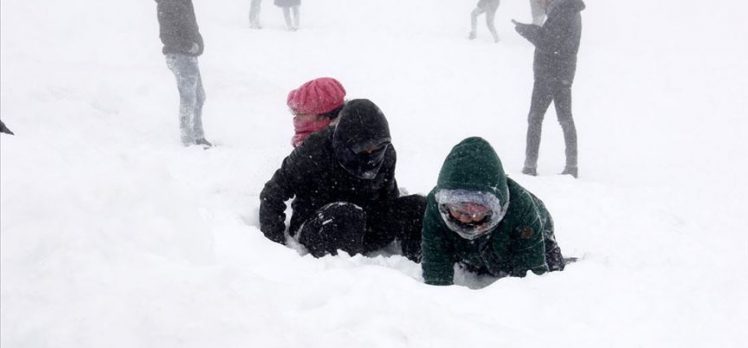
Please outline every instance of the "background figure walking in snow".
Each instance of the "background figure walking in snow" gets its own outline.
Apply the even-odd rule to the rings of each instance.
[[[494,23],[495,15],[500,3],[500,0],[479,0],[475,8],[471,13],[471,30],[469,34],[469,39],[471,40],[476,38],[477,34],[477,18],[480,14],[485,13],[486,24],[488,29],[493,37],[495,43],[500,41]]]
[[[249,15],[250,28],[257,29],[262,29],[260,21],[261,4],[262,0],[251,0]]]
[[[522,172],[529,175],[537,175],[537,164],[541,135],[543,118],[552,101],[554,104],[558,120],[562,128],[565,141],[566,164],[562,173],[578,177],[577,146],[577,136],[571,108],[572,104],[571,87],[574,79],[582,26],[580,13],[586,6],[581,0],[539,0],[548,17],[542,26],[514,22],[516,31],[531,42],[535,47],[533,68],[534,72],[534,84],[528,121],[525,163]]]
[[[205,138],[202,123],[202,108],[205,100],[205,96],[197,57],[202,54],[204,48],[202,36],[200,34],[191,0],[156,0],[160,33],[160,38],[164,46],[162,50],[166,58],[167,65],[175,76],[180,97],[179,120],[182,144],[186,146],[193,145],[212,146]]]
[[[275,5],[282,8],[283,12],[284,19],[288,30],[295,31],[299,29],[299,21],[301,0],[274,0]]]
[[[341,111],[338,125],[312,134],[283,161],[281,167],[265,185],[260,195],[260,216],[261,230],[268,239],[283,244],[285,240],[286,199],[294,198],[292,205],[293,212],[288,232],[316,258],[342,250],[352,255],[379,250],[394,241],[400,241],[404,255],[414,261],[420,258],[420,238],[425,200],[423,196],[416,195],[401,197],[395,178],[396,153],[391,143],[387,120],[379,108],[369,100],[357,99],[347,103]]]
[[[334,78],[322,77],[307,82],[288,93],[287,104],[292,114],[294,115],[293,122],[295,133],[292,139],[292,146],[297,147],[311,134],[321,130],[336,123],[338,115],[344,104],[346,92],[341,83]]]
[[[545,10],[541,3],[542,0],[530,0],[531,12],[533,21],[533,25],[534,24],[539,26],[542,25],[545,19]]]
[[[458,263],[469,271],[500,277],[509,275],[523,277],[529,269],[537,275],[550,271],[563,270],[565,264],[559,247],[555,240],[553,221],[542,201],[507,176],[496,153],[489,143],[478,137],[472,137],[464,140],[454,147],[445,160],[440,172],[436,186],[427,197],[427,206],[423,223],[422,260],[423,278],[428,285],[452,285],[454,276],[454,264]]]

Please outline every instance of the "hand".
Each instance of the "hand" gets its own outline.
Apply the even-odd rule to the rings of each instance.
[[[525,36],[521,33],[523,33],[529,25],[527,24],[522,23],[515,21],[517,20],[512,19],[511,21],[515,26],[515,31],[521,35]]]
[[[190,49],[189,48],[189,53],[192,54],[197,54],[199,51],[200,50],[200,46],[196,43],[192,43],[192,45]]]
[[[264,233],[266,237],[267,238],[274,242],[284,245],[285,245],[285,241],[286,239],[284,234],[283,233],[279,234],[268,233]]]

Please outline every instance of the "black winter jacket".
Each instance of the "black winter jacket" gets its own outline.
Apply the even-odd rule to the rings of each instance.
[[[160,27],[160,38],[164,46],[162,50],[163,54],[178,53],[193,56],[198,56],[202,54],[204,48],[203,39],[199,32],[199,29],[197,24],[192,0],[156,0],[157,4],[158,19]],[[193,44],[197,44],[197,49],[193,51]]]
[[[582,26],[580,13],[585,7],[583,0],[553,0],[547,11],[547,19],[543,26],[528,24],[517,24],[516,28],[517,32],[528,40],[535,46],[534,65],[535,78],[556,78],[568,80],[573,80],[575,74],[577,55],[580,44]]]
[[[392,145],[388,146],[382,166],[374,179],[370,180],[360,179],[350,174],[340,165],[335,157],[332,142],[334,128],[330,127],[322,131],[313,134],[299,147],[283,160],[281,168],[276,171],[270,181],[266,183],[261,193],[260,217],[261,231],[270,239],[280,243],[284,242],[286,200],[295,197],[292,203],[293,212],[288,232],[293,236],[304,222],[308,219],[320,208],[329,203],[342,201],[352,203],[361,207],[368,213],[384,212],[400,194],[394,175],[396,160],[396,152]]]

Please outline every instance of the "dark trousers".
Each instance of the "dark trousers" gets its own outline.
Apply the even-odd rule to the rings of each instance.
[[[202,83],[197,57],[190,56],[182,54],[167,54],[166,57],[167,64],[176,77],[177,85],[180,97],[179,118],[179,122],[182,142],[185,146],[193,144],[198,140],[204,139],[204,134],[202,122],[202,109],[206,98]]]
[[[558,120],[562,128],[565,142],[566,168],[577,167],[577,135],[571,109],[571,79],[560,79],[549,77],[536,77],[533,89],[530,112],[529,111],[526,149],[525,168],[536,168],[538,157],[544,116],[552,101],[554,104]]]
[[[344,202],[336,202],[328,204],[318,210],[313,217],[304,222],[300,229],[298,239],[314,257],[321,257],[327,254],[336,255],[338,250],[343,250],[351,255],[375,251],[383,248],[394,241],[399,241],[402,248],[403,255],[414,261],[419,261],[421,250],[420,245],[423,216],[426,204],[425,197],[416,195],[397,198],[389,206],[368,212],[355,204]]]

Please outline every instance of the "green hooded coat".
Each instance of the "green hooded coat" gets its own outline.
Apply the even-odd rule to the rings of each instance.
[[[423,277],[427,284],[438,285],[451,285],[453,281],[455,263],[461,263],[472,270],[497,276],[509,275],[523,277],[529,269],[538,275],[548,271],[545,255],[545,249],[543,233],[546,228],[552,229],[552,223],[548,212],[541,201],[528,191],[506,176],[500,160],[491,145],[480,137],[472,137],[464,140],[455,146],[447,157],[440,172],[437,185],[427,197],[427,206],[423,223],[422,260]],[[471,240],[464,239],[448,228],[442,219],[434,195],[441,189],[460,189],[487,192],[496,196],[507,211],[500,223],[484,236]]]

